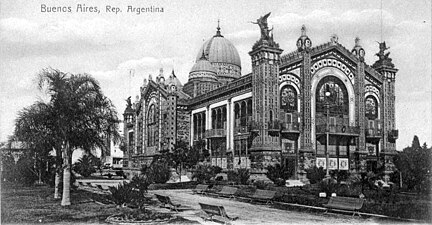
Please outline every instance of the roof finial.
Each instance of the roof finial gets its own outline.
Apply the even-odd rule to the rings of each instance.
[[[205,54],[205,49],[203,49],[201,58],[199,59],[202,60],[207,60],[207,58]]]
[[[307,36],[306,33],[307,30],[305,25],[302,25],[301,30],[301,36]]]
[[[214,36],[218,36],[223,37],[221,34],[220,29],[220,21],[218,18],[218,23],[216,35]]]

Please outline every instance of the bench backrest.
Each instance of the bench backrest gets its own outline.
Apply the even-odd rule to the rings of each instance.
[[[170,198],[168,196],[158,195],[160,194],[155,194],[156,198],[161,202],[165,204],[172,204]]]
[[[200,206],[203,211],[210,215],[213,215],[225,217],[226,215],[225,209],[221,206],[211,205],[203,203],[199,203]]]
[[[237,192],[238,189],[234,187],[227,186],[223,186],[221,191],[218,193],[222,194],[226,194],[233,195]]]
[[[207,190],[209,186],[210,185],[198,184],[195,189],[198,190]]]
[[[253,197],[263,198],[267,199],[271,199],[275,197],[276,191],[268,190],[257,189],[254,194]]]
[[[334,205],[345,206],[348,208],[360,209],[362,206],[364,202],[364,199],[358,198],[344,197],[334,196],[336,197],[331,197],[328,204],[330,205]]]

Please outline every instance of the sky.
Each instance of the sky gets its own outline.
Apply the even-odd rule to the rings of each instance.
[[[166,78],[173,69],[183,84],[187,82],[189,72],[193,65],[201,45],[215,34],[219,19],[222,35],[233,43],[239,52],[242,64],[242,75],[251,72],[251,62],[248,53],[260,35],[259,28],[250,22],[271,11],[268,25],[274,27],[274,38],[286,54],[296,50],[296,42],[303,24],[307,27],[307,33],[314,46],[327,42],[332,34],[337,34],[340,43],[351,50],[358,35],[366,52],[365,60],[370,66],[377,58],[378,46],[377,41],[386,41],[395,66],[399,69],[396,79],[396,125],[399,130],[398,151],[410,145],[415,134],[422,142],[432,146],[431,15],[431,2],[427,0],[406,1],[396,0],[379,1],[375,0],[278,0],[268,1],[246,0],[237,1],[223,0],[206,1],[202,0],[165,1],[161,0],[121,0],[90,0],[70,1],[48,0],[38,1],[4,0],[0,5],[0,141],[6,141],[13,131],[13,125],[18,111],[38,100],[47,100],[47,95],[36,88],[35,77],[42,69],[51,67],[68,73],[87,73],[93,75],[100,83],[105,95],[109,97],[117,108],[120,117],[126,106],[125,99],[129,96],[136,96],[143,81],[151,73],[154,79],[163,67]],[[163,8],[163,12],[127,12],[129,8]],[[97,8],[96,12],[77,12],[78,5]],[[46,12],[48,8],[60,7],[67,12]],[[111,9],[120,8],[120,12],[107,11],[107,6]]]

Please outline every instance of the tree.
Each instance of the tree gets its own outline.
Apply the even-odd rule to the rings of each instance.
[[[61,154],[61,143],[58,131],[55,122],[55,112],[52,107],[52,105],[39,101],[38,101],[28,107],[26,107],[19,111],[18,116],[15,121],[14,139],[25,142],[29,149],[34,152],[39,170],[39,174],[41,174],[41,168],[49,159],[49,152],[54,149],[56,153],[56,161],[55,185],[54,198],[59,198],[59,184],[60,182],[62,161]]]
[[[84,154],[73,166],[73,170],[84,177],[89,177],[92,173],[96,172],[96,168],[98,164],[98,158],[90,154]]]
[[[430,147],[428,150],[426,143],[421,147],[418,137],[414,135],[413,141],[411,147],[406,147],[403,151],[398,153],[395,157],[394,162],[397,169],[402,176],[403,183],[407,186],[408,189],[413,189],[426,192],[430,190],[431,186],[432,172],[432,164],[431,160],[432,154],[432,150]]]
[[[167,161],[169,165],[173,167],[180,176],[181,178],[181,173],[184,168],[191,168],[197,164],[202,158],[203,160],[202,145],[190,147],[186,141],[178,140],[171,151],[167,150],[161,151],[161,158],[163,158]]]
[[[107,137],[112,137],[116,143],[120,137],[118,133],[118,122],[117,113],[114,106],[108,98],[104,96],[97,81],[88,74],[68,74],[52,69],[43,69],[39,75],[38,80],[39,90],[45,90],[50,98],[49,104],[52,110],[54,129],[58,134],[56,142],[61,143],[61,150],[63,162],[63,192],[61,206],[71,205],[70,196],[71,160],[74,149],[80,148],[86,151],[99,147],[103,150],[106,148],[105,143]]]

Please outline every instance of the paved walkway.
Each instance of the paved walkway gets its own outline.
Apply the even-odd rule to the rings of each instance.
[[[215,222],[205,221],[201,218],[205,215],[200,209],[199,202],[224,206],[229,216],[237,216],[240,218],[232,222],[232,224],[299,224],[306,225],[311,224],[315,225],[322,224],[384,224],[382,223],[394,224],[394,221],[385,221],[374,218],[366,218],[352,217],[349,215],[334,214],[330,213],[326,214],[317,212],[303,212],[277,209],[267,205],[260,205],[237,201],[224,198],[218,198],[201,195],[193,194],[191,190],[155,190],[149,191],[149,195],[156,193],[169,196],[174,203],[179,203],[187,209],[183,210],[177,214],[187,219],[197,221],[202,224],[220,224]]]

